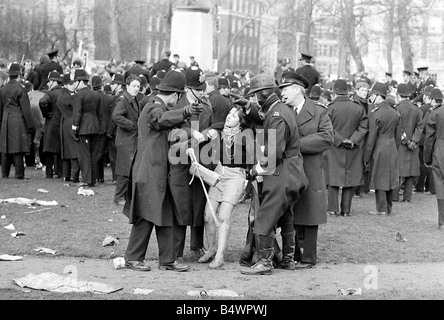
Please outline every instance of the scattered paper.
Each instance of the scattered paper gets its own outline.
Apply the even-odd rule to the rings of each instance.
[[[110,246],[117,245],[119,242],[119,240],[113,237],[109,236],[107,236],[103,241],[102,245],[105,247],[106,246]]]
[[[12,233],[11,236],[15,238],[18,238],[19,236],[23,236],[26,234],[24,233],[19,231],[19,232]]]
[[[12,231],[16,230],[13,224],[12,223],[10,224],[9,225],[4,227],[6,229],[10,231]]]
[[[396,232],[395,240],[399,242],[407,242],[406,238],[405,238],[398,232],[397,234]]]
[[[94,194],[95,194],[93,190],[87,189],[82,188],[84,187],[80,187],[78,190],[77,194],[79,195],[88,196],[94,196]]]
[[[32,211],[24,212],[24,214],[33,213],[35,213],[49,210],[52,208],[43,208],[45,209],[36,210]]]
[[[113,265],[115,269],[120,269],[125,267],[125,259],[123,257],[119,257],[112,260],[113,261]]]
[[[42,290],[54,292],[65,293],[75,292],[79,293],[92,292],[96,294],[109,294],[120,290],[123,288],[114,288],[106,284],[95,282],[81,281],[70,275],[65,277],[50,272],[37,275],[29,274],[25,277],[13,280],[17,285],[23,288],[28,288],[38,290]]]
[[[30,206],[34,205],[49,206],[56,206],[59,204],[55,201],[42,201],[35,199],[30,199],[19,197],[18,198],[2,199],[0,199],[0,203],[8,203],[22,205]]]
[[[222,289],[219,289],[215,290],[188,290],[187,293],[188,296],[199,297],[239,297],[239,296],[235,291],[231,290]]]
[[[36,249],[32,249],[35,251],[39,253],[46,253],[54,255],[56,252],[56,251],[51,249],[40,247]]]
[[[50,192],[44,189],[38,189],[37,192],[42,193],[48,193]]]
[[[46,201],[38,200],[34,203],[37,205],[44,206],[58,206],[58,205],[57,201]]]
[[[342,289],[338,290],[338,293],[341,295],[361,295],[362,293],[362,289],[360,288],[350,288],[348,289]]]
[[[23,257],[21,256],[15,256],[4,254],[2,255],[0,255],[0,261],[18,261],[23,259]]]
[[[147,289],[143,289],[137,288],[135,289],[134,290],[134,294],[137,295],[147,295],[151,294],[154,290]]]
[[[1,219],[6,219],[6,216],[4,215],[3,214],[0,218]]]

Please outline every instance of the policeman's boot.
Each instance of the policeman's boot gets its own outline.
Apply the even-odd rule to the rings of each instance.
[[[259,235],[258,238],[259,261],[256,264],[249,268],[245,268],[241,269],[241,273],[247,275],[272,275],[273,264],[272,259],[274,254],[273,245],[274,240],[274,236],[265,236]]]
[[[295,255],[295,233],[293,232],[294,233],[289,233],[281,234],[282,238],[282,243],[283,247],[282,252],[282,259],[278,265],[275,267],[279,269],[291,270],[295,270],[294,253]]]

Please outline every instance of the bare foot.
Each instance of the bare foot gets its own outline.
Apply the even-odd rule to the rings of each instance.
[[[203,256],[199,258],[198,263],[206,263],[210,261],[212,259],[213,259],[216,253],[214,252],[212,252],[208,250]]]
[[[212,269],[217,269],[221,268],[224,263],[223,259],[215,259],[209,264],[209,268]]]

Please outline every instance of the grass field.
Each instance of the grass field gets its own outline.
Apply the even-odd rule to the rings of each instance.
[[[106,259],[124,255],[131,227],[127,219],[121,212],[121,208],[113,203],[114,186],[110,184],[102,184],[93,189],[96,194],[90,197],[78,196],[76,185],[68,186],[59,179],[46,179],[42,171],[27,168],[26,175],[30,180],[20,181],[13,178],[0,180],[0,199],[20,197],[58,202],[58,207],[38,207],[34,209],[14,204],[0,204],[0,216],[7,216],[0,220],[0,254],[39,255],[33,249],[40,247],[46,247],[57,251],[56,256],[78,257]],[[444,251],[442,247],[444,233],[437,229],[437,208],[435,195],[414,194],[411,203],[395,203],[392,216],[371,216],[368,212],[376,208],[373,194],[353,199],[351,218],[337,217],[328,217],[328,224],[320,227],[319,234],[318,263],[374,263],[435,262],[444,261]],[[232,230],[225,261],[232,262],[238,261],[246,236],[249,201],[235,208],[232,221]],[[147,254],[147,259],[157,259],[157,244],[154,233]],[[102,242],[107,235],[118,238],[120,242],[117,246],[103,247]],[[13,238],[10,231],[3,228],[12,222],[17,231],[25,232],[23,237]],[[408,240],[400,243],[394,239],[397,231]],[[188,239],[184,258],[191,258],[188,248],[189,243]],[[110,178],[110,169],[106,168],[106,179]],[[46,194],[36,191],[41,188],[50,192]],[[44,208],[49,210],[31,213]]]

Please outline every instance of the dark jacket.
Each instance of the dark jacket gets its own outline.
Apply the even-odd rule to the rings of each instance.
[[[100,97],[98,93],[88,88],[83,88],[76,93],[80,100],[80,104],[74,106],[73,115],[73,125],[79,127],[79,135],[83,135],[100,134],[100,123],[103,117],[100,112]]]
[[[67,89],[63,89],[57,100],[57,106],[60,112],[61,116],[60,130],[61,146],[61,156],[63,160],[74,159],[78,158],[77,146],[78,142],[74,138],[72,134],[73,114],[74,108],[79,108],[80,103],[80,99],[78,95],[70,93]]]
[[[48,77],[49,75],[52,71],[56,71],[60,73],[61,74],[63,74],[63,70],[61,66],[56,62],[54,61],[50,61],[52,62],[46,63],[38,68],[37,70],[39,74],[40,81],[39,90],[46,90],[47,88]]]
[[[173,65],[175,64],[167,59],[162,59],[162,60],[156,63],[152,68],[149,74],[149,77],[150,79],[158,73],[156,72],[163,70],[166,72],[168,72]]]
[[[40,109],[45,120],[43,141],[44,152],[59,153],[61,152],[60,125],[61,119],[61,115],[58,107],[57,106],[57,101],[58,97],[63,93],[63,89],[60,85],[56,85],[52,90],[48,92],[43,96],[39,102]]]
[[[230,100],[221,95],[218,89],[215,89],[214,91],[209,94],[209,100],[211,103],[213,110],[213,121],[214,123],[219,122],[225,122],[227,116],[230,112],[232,108],[232,104]]]
[[[35,128],[32,116],[28,94],[25,88],[15,80],[10,80],[7,84],[0,89],[0,153],[7,154],[22,153],[26,153],[30,152],[31,144],[28,134]]]

